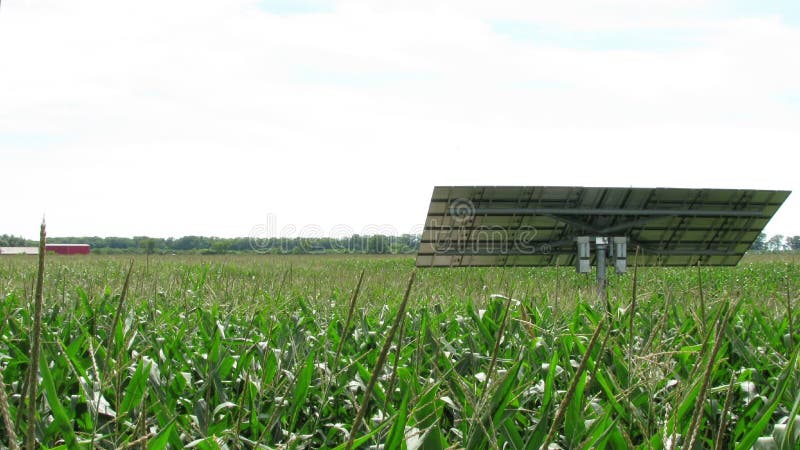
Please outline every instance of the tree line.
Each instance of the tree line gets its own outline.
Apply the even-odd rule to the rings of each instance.
[[[768,238],[765,233],[761,233],[751,247],[751,250],[758,251],[781,251],[800,250],[800,236],[785,236],[780,234],[774,235]]]
[[[155,238],[144,236],[128,237],[58,237],[48,238],[49,243],[73,243],[89,244],[93,252],[102,254],[131,253],[167,254],[172,253],[200,253],[207,254],[240,253],[297,254],[314,253],[357,253],[380,254],[409,254],[416,253],[420,239],[419,235],[405,234],[398,236],[374,235],[356,235],[344,238],[306,238],[302,237],[288,238],[254,238],[250,237],[228,238],[197,236],[185,236],[178,238]],[[768,235],[761,233],[750,248],[754,251],[783,251],[800,250],[800,236]],[[0,247],[37,246],[39,242],[3,233],[0,237]]]
[[[295,254],[322,253],[413,254],[418,250],[420,235],[405,234],[398,236],[376,235],[356,235],[344,238],[332,238],[328,237],[314,238],[301,237],[289,238],[256,238],[250,237],[228,238],[197,236],[185,236],[178,238],[156,238],[144,236],[126,237],[49,237],[46,242],[56,244],[89,244],[93,253],[104,254],[145,253],[150,254],[189,253],[211,254],[240,253]],[[37,246],[39,242],[3,233],[0,237],[0,247]]]

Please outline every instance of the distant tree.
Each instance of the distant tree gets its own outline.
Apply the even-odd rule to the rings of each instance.
[[[299,237],[294,239],[295,247],[301,253],[319,253],[324,251],[324,248],[321,244],[321,240],[318,238]]]
[[[5,247],[20,247],[26,245],[26,241],[24,238],[5,234],[0,235],[0,246]]]
[[[218,254],[226,253],[230,247],[230,242],[227,240],[221,239],[215,241],[211,244],[210,249],[211,253]]]
[[[150,255],[153,254],[156,244],[156,240],[151,238],[145,238],[140,241],[140,245],[143,249],[144,250],[146,255]]]
[[[98,249],[105,248],[106,246],[105,239],[100,237],[95,236],[93,237],[87,237],[82,243],[88,243],[92,249],[93,252]]]
[[[773,251],[779,251],[783,250],[784,242],[784,236],[779,234],[771,237],[767,242],[767,246],[768,250]]]
[[[234,238],[230,240],[230,249],[236,251],[245,251],[252,250],[251,242],[249,238]]]
[[[185,236],[178,239],[173,242],[173,249],[178,250],[197,250],[208,249],[210,246],[210,239],[206,237],[198,236]]]
[[[362,236],[358,234],[353,234],[349,239],[347,246],[348,252],[353,253],[360,253],[365,251],[366,247],[366,243],[368,239],[366,236]]]
[[[384,235],[373,235],[368,238],[367,243],[367,252],[373,254],[382,254],[389,253],[391,243],[389,237]]]
[[[136,248],[134,240],[130,238],[114,237],[105,238],[105,246],[110,248],[117,249],[121,249]]]
[[[785,245],[787,249],[792,250],[800,250],[800,236],[796,235],[794,236],[787,236],[785,241]]]
[[[402,236],[392,238],[393,244],[392,249],[392,253],[399,253],[403,254],[414,253],[418,250],[419,244],[420,236],[416,235],[406,234],[400,235]]]
[[[760,233],[756,239],[751,246],[750,250],[758,251],[762,251],[767,250],[767,235],[764,233]]]

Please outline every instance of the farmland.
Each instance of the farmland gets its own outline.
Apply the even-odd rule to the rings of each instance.
[[[608,302],[595,299],[593,278],[577,275],[572,268],[414,269],[411,257],[323,256],[259,256],[49,257],[44,281],[39,388],[35,403],[37,440],[46,448],[379,448],[538,448],[547,443],[570,448],[798,448],[800,396],[796,295],[800,287],[800,272],[793,256],[749,256],[734,268],[638,268],[637,275],[611,276]],[[36,274],[36,257],[0,257],[0,356],[9,424],[0,424],[0,447],[8,446],[12,430],[20,446],[28,423],[25,406]]]

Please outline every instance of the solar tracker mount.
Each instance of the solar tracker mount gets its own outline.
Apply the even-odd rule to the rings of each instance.
[[[510,266],[535,266],[574,265],[581,274],[590,272],[592,263],[597,264],[598,286],[604,287],[607,258],[619,274],[626,271],[629,249],[638,248],[637,264],[643,266],[731,266],[736,265],[789,195],[789,191],[771,190],[537,186],[436,186],[433,191],[416,262],[419,267]]]

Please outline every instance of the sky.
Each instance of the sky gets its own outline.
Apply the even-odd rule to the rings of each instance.
[[[639,0],[529,1],[184,0],[123,2],[114,0],[4,0],[0,5],[0,232],[35,239],[44,215],[50,236],[333,236],[420,233],[434,185],[552,185],[777,189],[796,190],[766,228],[768,234],[800,235],[800,1]]]

